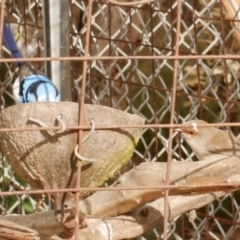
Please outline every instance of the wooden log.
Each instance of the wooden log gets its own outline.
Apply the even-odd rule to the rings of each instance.
[[[164,188],[160,188],[165,184],[166,163],[154,163],[149,162],[143,163],[120,177],[118,184],[114,184],[114,187],[129,187],[137,186],[140,190],[100,191],[80,201],[80,210],[87,215],[85,221],[87,228],[80,230],[80,234],[83,239],[96,239],[96,233],[99,237],[97,239],[108,239],[107,237],[111,233],[112,239],[120,239],[134,237],[162,224],[164,211]],[[170,183],[178,188],[170,190],[169,204],[170,210],[170,221],[177,216],[193,209],[197,209],[206,205],[218,198],[240,188],[240,159],[236,157],[231,157],[216,161],[182,162],[171,162]],[[32,214],[24,216],[8,216],[0,218],[34,229],[40,233],[52,237],[56,237],[63,230],[62,226],[57,223],[54,217],[54,211],[44,213]],[[217,187],[212,184],[229,183],[229,186],[221,187]],[[203,187],[204,183],[213,187]],[[159,189],[152,189],[153,186],[159,186]]]
[[[45,131],[0,132],[0,140],[1,148],[13,169],[20,177],[36,189],[49,189],[72,188],[76,186],[76,171],[77,159],[74,154],[74,150],[78,142],[78,130],[68,130],[62,133],[58,133],[52,136]],[[142,129],[138,128],[121,128],[110,130],[96,130],[87,141],[83,143],[81,154],[86,158],[96,159],[96,162],[92,163],[82,163],[81,182],[81,187],[95,187],[101,185],[107,180],[115,175],[129,160],[134,150],[141,135]],[[0,113],[0,124],[1,128],[24,128],[29,127],[36,128],[37,124],[29,120],[30,116],[41,121],[48,126],[57,126],[56,116],[60,115],[67,126],[78,126],[78,104],[71,102],[48,103],[38,102],[11,106]],[[83,109],[84,113],[83,125],[90,126],[89,119],[92,118],[96,125],[112,126],[113,125],[125,125],[144,124],[144,119],[140,116],[116,110],[112,108],[96,105],[91,105],[85,104]],[[71,208],[65,200],[64,204],[62,200],[63,193],[52,194],[56,204],[56,210],[60,210],[63,205],[67,208]],[[85,131],[85,135],[90,131]],[[65,199],[69,199],[67,195]]]

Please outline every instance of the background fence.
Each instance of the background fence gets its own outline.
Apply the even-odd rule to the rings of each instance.
[[[86,85],[85,102],[107,106],[144,117],[148,124],[169,123],[172,116],[174,123],[182,123],[192,119],[199,118],[211,122],[240,122],[240,107],[239,102],[240,92],[239,75],[240,65],[238,59],[234,58],[239,52],[239,6],[237,1],[209,0],[185,1],[161,0],[136,4],[124,0],[119,2],[93,0],[93,6],[90,30],[89,55],[96,57],[88,61],[86,72]],[[43,57],[51,53],[53,57],[62,56],[78,57],[84,56],[85,36],[88,28],[86,20],[89,1],[71,0],[59,0],[59,8],[51,6],[56,1],[24,0],[7,0],[5,4],[4,16],[10,24],[24,57]],[[232,193],[197,211],[197,217],[193,224],[189,222],[185,214],[176,218],[171,222],[168,235],[168,239],[239,239],[239,193]],[[44,69],[61,89],[62,100],[79,101],[82,92],[81,85],[83,77],[83,62],[75,59],[44,65],[44,61],[33,62],[35,67]],[[169,129],[145,128],[131,161],[124,170],[128,169],[144,161],[166,161],[168,156]],[[23,214],[51,209],[51,201],[45,196],[39,206],[34,196],[24,195],[7,197],[0,196],[0,214],[18,213]],[[12,84],[18,73],[14,64],[8,62],[9,52],[3,44],[1,56],[7,60],[0,66],[1,78],[1,109],[14,104],[12,93]],[[13,173],[4,156],[2,156],[0,182],[1,191],[27,190],[31,187],[26,184]],[[196,161],[195,155],[175,131],[172,136],[172,158],[181,161]],[[156,239],[162,234],[156,228],[137,239]],[[231,129],[237,137],[239,133],[239,126]],[[177,9],[180,3],[181,12],[180,19],[178,19]],[[174,74],[177,74],[176,83],[174,88]],[[176,26],[180,20],[180,32]],[[175,67],[174,58],[179,59]]]

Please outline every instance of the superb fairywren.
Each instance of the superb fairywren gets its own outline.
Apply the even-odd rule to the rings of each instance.
[[[33,68],[28,64],[21,62],[16,63],[20,67],[19,76],[15,81],[13,85],[13,94],[15,99],[17,103],[22,103],[39,101],[42,102],[56,102],[60,101],[60,96],[56,87],[47,76],[46,76],[40,71]],[[12,57],[21,59],[22,56],[17,47],[16,43],[9,27],[4,22],[3,31],[3,38],[4,42],[11,53]]]

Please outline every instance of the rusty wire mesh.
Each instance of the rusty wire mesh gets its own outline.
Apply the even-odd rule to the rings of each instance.
[[[172,116],[174,123],[181,123],[196,118],[204,119],[209,122],[239,122],[240,118],[239,96],[239,80],[240,66],[239,61],[229,56],[238,54],[240,45],[236,36],[234,21],[228,19],[228,15],[222,1],[213,0],[181,1],[172,1],[161,0],[150,3],[127,6],[120,6],[116,4],[104,1],[93,1],[93,5],[89,51],[89,56],[107,58],[90,60],[87,66],[85,103],[104,105],[124,111],[137,114],[145,118],[148,124],[169,123]],[[236,239],[240,236],[239,223],[240,217],[239,210],[238,193],[232,193],[197,211],[197,219],[192,223],[188,222],[186,215],[179,216],[170,223],[168,239]],[[6,0],[5,18],[11,23],[11,28],[18,36],[18,45],[25,57],[43,57],[43,23],[44,13],[41,2],[37,0],[20,1]],[[145,128],[127,170],[143,161],[167,161],[169,148],[169,130],[165,128]],[[86,21],[88,1],[74,0],[69,1],[71,25],[70,26],[71,56],[80,57],[84,55],[85,37],[87,29]],[[18,213],[25,214],[37,210],[42,211],[51,209],[51,203],[45,198],[38,207],[37,201],[34,196],[24,195],[8,197],[1,196],[0,214]],[[17,74],[13,63],[9,63],[7,60],[1,64],[1,105],[2,109],[14,104],[12,93],[12,83]],[[31,188],[27,185],[12,172],[3,155],[1,162],[1,191],[26,190]],[[83,67],[83,62],[79,61],[71,61],[71,78],[68,83],[72,85],[72,101],[79,101],[82,91],[81,87]],[[191,150],[176,133],[172,133],[172,158],[183,161],[194,161],[195,157]],[[138,239],[157,239],[161,235],[157,228]],[[177,47],[179,51],[178,56],[185,56],[179,59],[176,70],[173,57]],[[173,83],[174,73],[177,74],[176,91],[173,92]],[[177,7],[181,2],[181,18],[177,20]],[[2,51],[2,56],[7,58],[9,53],[3,44]],[[43,67],[43,62],[33,63],[39,68]],[[240,133],[236,126],[233,131],[236,136]],[[179,45],[175,46],[177,35],[179,33]],[[180,32],[177,31],[177,21],[180,21]],[[237,14],[240,9],[236,9],[235,21],[238,21]],[[111,59],[107,56],[115,56],[120,58]],[[206,57],[193,57],[197,55],[203,55]],[[172,102],[175,95],[176,103]]]

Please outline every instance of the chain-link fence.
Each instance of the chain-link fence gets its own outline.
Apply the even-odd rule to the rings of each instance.
[[[86,103],[103,105],[142,116],[148,124],[169,124],[171,115],[175,123],[182,123],[195,118],[203,119],[211,123],[222,122],[239,122],[240,118],[239,95],[240,90],[239,81],[240,65],[238,59],[233,57],[239,53],[239,3],[233,0],[225,1],[221,0],[173,1],[158,0],[147,3],[127,5],[128,1],[115,2],[93,0],[89,49],[89,55],[96,58],[88,61],[85,99]],[[239,220],[239,193],[232,193],[215,201],[206,207],[197,210],[197,217],[195,221],[189,222],[186,214],[175,218],[169,225],[168,239],[240,239]],[[6,0],[4,18],[8,21],[20,49],[25,57],[41,57],[45,56],[44,42],[45,18],[49,18],[47,10],[41,0]],[[166,162],[168,155],[169,130],[165,128],[144,128],[140,141],[129,164],[124,168],[123,172],[142,162]],[[70,50],[70,57],[84,57],[85,37],[87,31],[88,1],[74,0],[68,0],[69,6],[68,10],[70,35],[55,36],[62,38],[69,38],[70,46],[60,46]],[[46,196],[40,197],[23,195],[19,196],[1,196],[0,214],[10,214],[14,213],[25,214],[37,211],[45,211],[51,209],[51,203]],[[9,54],[7,49],[3,44],[2,49],[2,57],[7,59],[1,65],[1,109],[15,104],[12,94],[12,84],[18,73],[15,64],[7,61]],[[30,186],[26,184],[12,172],[4,156],[1,157],[1,191],[24,190],[29,190]],[[65,84],[71,86],[71,101],[79,101],[82,92],[81,85],[83,77],[83,61],[66,61],[70,63],[69,74],[70,78],[65,80]],[[188,145],[174,131],[173,135],[172,158],[179,161],[196,161],[195,157]],[[161,235],[161,231],[157,228],[136,239],[158,239]],[[173,93],[174,63],[174,53],[179,49],[178,57],[176,91]],[[178,17],[177,7],[181,4],[180,32],[177,27]],[[35,61],[34,66],[39,69],[43,69],[45,62]],[[236,127],[231,129],[237,137],[240,128]],[[180,45],[175,46],[177,37]],[[173,113],[171,106],[175,104]],[[177,98],[173,103],[173,96]],[[50,25],[49,29],[55,27]]]

